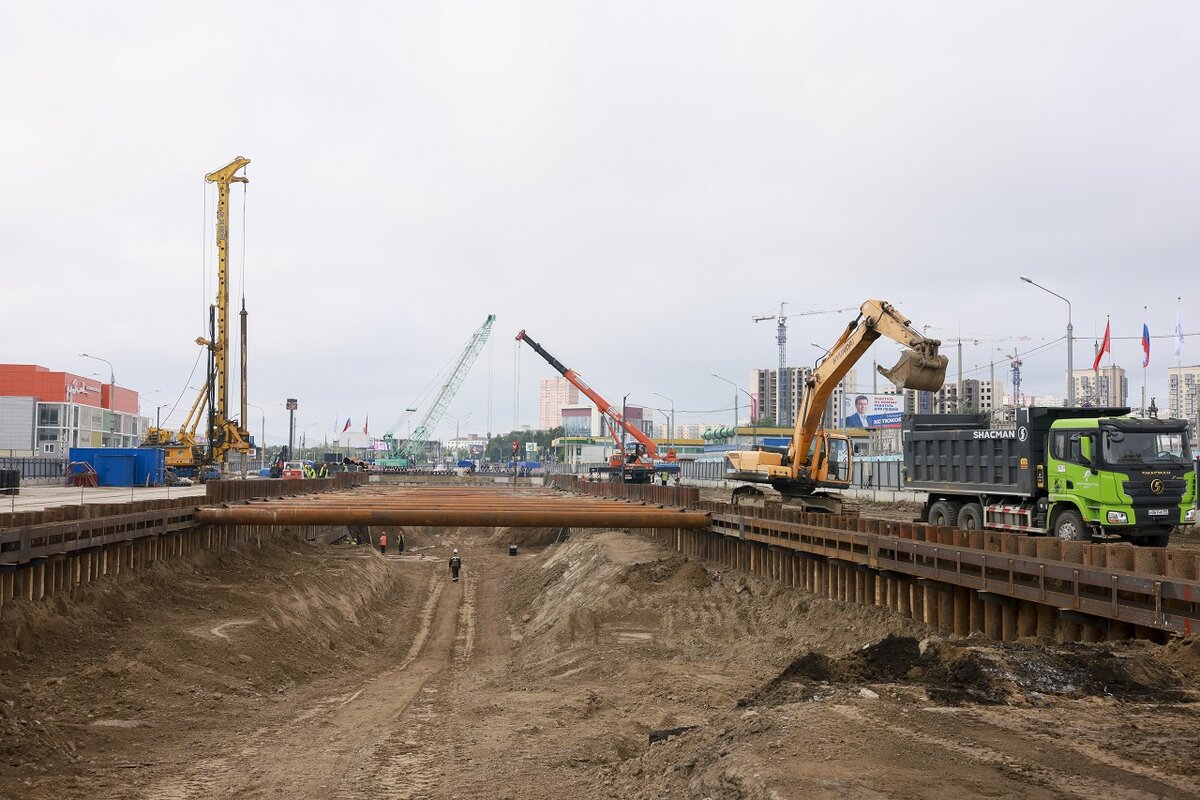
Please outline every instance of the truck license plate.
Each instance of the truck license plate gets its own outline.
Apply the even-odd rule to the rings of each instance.
[[[1168,516],[1168,509],[1151,509],[1147,511],[1149,516]]]

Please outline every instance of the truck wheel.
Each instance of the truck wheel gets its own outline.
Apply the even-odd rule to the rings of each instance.
[[[983,529],[983,507],[978,503],[966,503],[959,511],[957,519],[957,526],[961,529],[971,531]]]
[[[1061,512],[1056,518],[1054,525],[1054,533],[1057,538],[1067,541],[1091,541],[1091,532],[1084,522],[1080,514],[1072,508]]]
[[[950,501],[936,501],[931,507],[929,513],[929,523],[936,526],[954,527],[957,523],[958,511],[958,505]]]

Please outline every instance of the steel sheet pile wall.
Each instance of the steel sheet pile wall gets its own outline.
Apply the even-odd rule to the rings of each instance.
[[[546,475],[545,486],[566,491],[575,491],[603,497],[674,506],[695,508],[699,502],[699,489],[695,487],[628,484],[600,481],[586,481],[572,475]]]
[[[198,550],[226,549],[242,542],[256,541],[281,533],[277,527],[196,525],[197,497],[179,499],[53,507],[43,511],[0,514],[0,609],[15,600],[35,601],[52,594],[143,567],[162,559],[187,555]],[[251,497],[273,497],[338,490],[363,482],[348,472],[335,478],[291,481],[227,481],[209,484],[210,496],[247,493]],[[289,529],[313,540],[324,530],[325,526],[302,526]]]
[[[699,500],[690,507],[713,514],[710,530],[655,529],[652,535],[683,554],[782,582],[828,598],[885,607],[947,633],[966,635],[977,632],[1004,642],[1031,635],[1066,641],[1118,640],[1134,637],[1161,641],[1171,634],[1187,635],[1200,629],[1200,560],[1195,552],[1117,544],[1087,544],[1048,538],[805,513],[787,508],[747,508]],[[593,485],[583,481],[578,490],[590,493]]]

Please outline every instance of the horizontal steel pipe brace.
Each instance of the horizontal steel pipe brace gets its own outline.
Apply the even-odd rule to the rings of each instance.
[[[710,517],[705,513],[656,509],[630,510],[623,508],[608,510],[554,510],[520,511],[493,509],[395,509],[377,510],[357,508],[284,508],[274,509],[246,506],[226,508],[202,508],[197,510],[196,521],[200,524],[229,525],[333,525],[378,526],[416,525],[482,527],[681,528],[698,529],[708,527]]]

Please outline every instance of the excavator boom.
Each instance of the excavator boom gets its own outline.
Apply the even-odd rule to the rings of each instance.
[[[884,335],[905,347],[899,362],[890,369],[878,368],[879,372],[898,387],[926,391],[938,391],[944,382],[948,359],[939,353],[940,341],[924,337],[889,302],[869,300],[861,304],[859,317],[850,323],[807,379],[802,394],[794,432],[786,454],[761,450],[729,453],[727,457],[734,477],[751,482],[774,484],[784,495],[810,495],[819,487],[843,487],[849,484],[852,455],[847,437],[828,435],[821,427],[821,420],[828,402],[837,386],[876,340]]]

